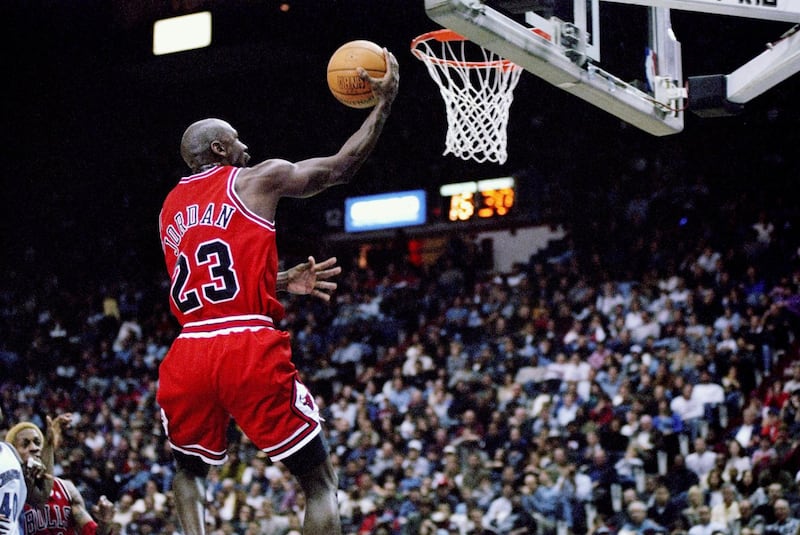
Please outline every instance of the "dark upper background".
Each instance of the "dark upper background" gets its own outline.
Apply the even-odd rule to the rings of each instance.
[[[377,150],[352,184],[310,200],[285,200],[278,217],[280,229],[312,254],[316,237],[325,230],[323,212],[347,196],[421,187],[435,188],[438,184],[517,173],[521,197],[532,203],[540,202],[541,183],[560,184],[577,192],[623,184],[645,192],[659,188],[659,177],[703,176],[748,194],[757,189],[784,188],[798,172],[798,75],[751,102],[742,114],[731,118],[700,119],[689,112],[684,133],[657,139],[524,72],[510,112],[508,161],[503,165],[469,163],[442,154],[446,126],[442,99],[422,64],[408,52],[414,36],[439,27],[425,15],[423,0],[294,0],[285,14],[276,0],[124,0],[6,0],[0,8],[4,29],[4,163],[2,233],[5,261],[12,267],[25,253],[40,266],[71,274],[108,268],[134,272],[139,265],[160,265],[156,220],[162,198],[185,170],[177,149],[182,130],[195,119],[213,115],[231,121],[257,161],[271,156],[293,160],[333,153],[363,119],[365,111],[346,108],[333,99],[324,82],[328,56],[343,42],[359,38],[372,40],[393,50],[401,66],[401,90]],[[684,76],[728,73],[762,51],[767,42],[776,40],[790,24],[673,11],[673,26],[683,47]],[[646,21],[644,7],[601,4],[603,68],[626,80],[641,79]],[[159,18],[203,9],[214,12],[214,42],[212,48],[156,58],[150,55],[152,22]],[[561,209],[584,209],[576,193],[575,204]]]

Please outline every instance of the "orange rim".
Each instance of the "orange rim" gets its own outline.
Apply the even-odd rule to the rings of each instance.
[[[502,59],[491,61],[475,61],[455,60],[440,58],[426,53],[417,47],[421,44],[433,40],[443,43],[450,42],[467,41],[467,39],[454,31],[449,29],[441,29],[425,33],[413,39],[411,43],[411,51],[418,59],[440,65],[446,65],[455,67],[471,69],[486,68],[496,68],[502,70],[514,70],[521,67],[506,59]]]

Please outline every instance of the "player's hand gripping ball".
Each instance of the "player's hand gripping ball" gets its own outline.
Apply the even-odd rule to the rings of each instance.
[[[345,105],[355,108],[366,108],[374,106],[378,100],[373,93],[368,81],[362,79],[358,73],[358,67],[363,68],[372,78],[381,78],[385,75],[387,68],[383,49],[375,43],[365,40],[356,40],[344,44],[335,51],[329,61],[327,69],[327,81],[330,89],[335,98]]]

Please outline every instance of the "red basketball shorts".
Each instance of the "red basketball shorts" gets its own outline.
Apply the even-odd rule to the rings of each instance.
[[[220,465],[227,460],[226,430],[232,417],[251,441],[274,461],[279,461],[297,452],[321,431],[319,410],[310,392],[299,380],[291,359],[290,336],[269,326],[231,328],[216,320],[214,324],[192,329],[187,325],[171,347],[160,367],[157,400],[161,408],[163,425],[173,448],[184,453],[201,457],[206,463]]]

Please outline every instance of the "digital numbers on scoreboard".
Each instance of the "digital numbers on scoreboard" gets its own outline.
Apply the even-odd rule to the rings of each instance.
[[[472,220],[498,218],[508,215],[515,205],[515,185],[513,176],[468,182],[449,184],[440,187],[440,194],[444,202],[444,208],[447,215],[447,219],[451,221],[468,221]]]

